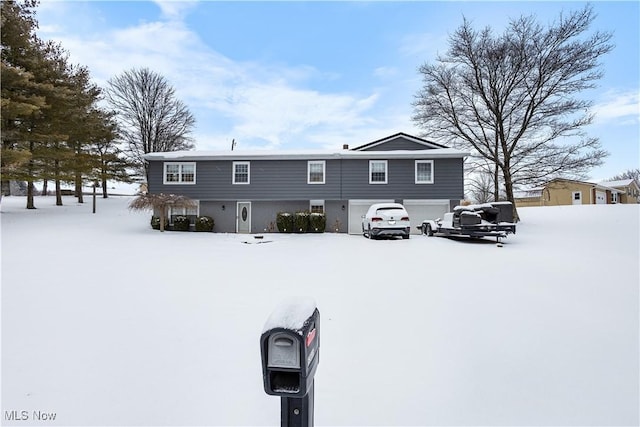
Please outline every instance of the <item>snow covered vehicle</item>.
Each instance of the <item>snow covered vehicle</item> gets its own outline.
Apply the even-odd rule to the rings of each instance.
[[[511,202],[494,202],[485,204],[462,206],[456,206],[452,212],[444,214],[443,218],[439,218],[435,220],[425,220],[417,228],[424,234],[428,236],[465,236],[477,238],[490,237],[495,237],[498,242],[500,238],[506,238],[508,234],[516,233],[516,226],[513,222],[513,211]]]
[[[362,218],[362,227],[363,235],[370,239],[374,239],[385,236],[386,237],[400,236],[404,239],[409,239],[410,235],[410,218],[404,206],[397,203],[380,203],[371,205],[366,214]]]

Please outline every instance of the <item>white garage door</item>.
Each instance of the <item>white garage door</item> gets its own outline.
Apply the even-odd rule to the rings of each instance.
[[[606,204],[606,192],[600,191],[596,191],[596,204]]]
[[[434,220],[438,218],[442,218],[444,214],[450,210],[448,200],[404,200],[403,204],[409,214],[411,225],[411,234],[420,234],[420,231],[416,228],[425,220]]]
[[[349,234],[362,234],[362,216],[365,215],[368,209],[372,204],[377,203],[391,203],[395,200],[349,200],[349,219],[348,230]]]

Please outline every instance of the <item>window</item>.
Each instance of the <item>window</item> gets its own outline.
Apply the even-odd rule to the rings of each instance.
[[[310,203],[310,212],[313,213],[324,213],[324,200],[311,200]]]
[[[325,173],[326,161],[308,161],[308,184],[325,184]]]
[[[164,163],[164,184],[195,184],[196,180],[196,163]]]
[[[415,184],[431,184],[434,182],[433,175],[433,160],[415,160]]]
[[[369,163],[369,184],[387,184],[387,160],[371,160]]]
[[[233,162],[233,184],[250,184],[250,162]]]
[[[195,224],[195,221],[198,215],[199,209],[199,203],[200,202],[196,201],[197,205],[192,208],[180,208],[168,206],[168,210],[169,220],[170,224],[173,224],[176,217],[179,216],[188,216],[190,224]]]
[[[618,194],[616,192],[612,192],[611,195],[612,196],[611,199],[612,199],[611,202],[615,204],[616,203],[618,203]]]

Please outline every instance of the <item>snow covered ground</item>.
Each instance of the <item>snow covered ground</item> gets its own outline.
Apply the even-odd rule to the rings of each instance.
[[[251,235],[161,232],[149,228],[150,214],[128,212],[129,197],[98,199],[98,212],[92,215],[90,202],[78,206],[73,197],[64,197],[65,207],[55,207],[53,197],[36,199],[37,210],[24,210],[25,198],[3,197],[0,204],[2,252],[2,424],[7,425],[177,425],[279,426],[280,398],[266,395],[262,387],[259,340],[264,323],[280,301],[292,296],[311,296],[321,312],[320,362],[316,377],[316,426],[443,425],[639,425],[639,206],[578,206],[522,209],[518,232],[500,248],[493,244],[414,236],[409,240],[370,241],[360,236],[267,234],[260,245]],[[33,418],[43,414],[55,414],[55,420],[44,422]]]

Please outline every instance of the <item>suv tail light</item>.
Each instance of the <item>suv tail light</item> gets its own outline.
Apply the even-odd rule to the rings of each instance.
[[[372,217],[371,220],[373,222],[382,221],[384,220],[380,217]]]
[[[409,217],[407,216],[405,216],[400,219],[403,221],[410,221]]]

